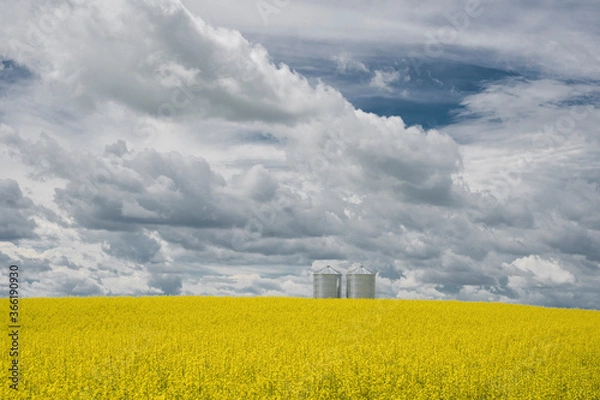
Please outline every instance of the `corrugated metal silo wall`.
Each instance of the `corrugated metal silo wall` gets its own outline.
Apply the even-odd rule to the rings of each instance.
[[[341,280],[342,276],[333,274],[313,274],[313,294],[314,298],[341,298]]]
[[[347,277],[347,298],[375,298],[376,288],[376,275],[366,274],[348,274]]]

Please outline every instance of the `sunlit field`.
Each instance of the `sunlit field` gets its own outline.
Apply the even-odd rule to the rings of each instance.
[[[101,298],[21,299],[21,375],[18,394],[10,389],[6,379],[0,391],[0,398],[62,399],[600,399],[600,312],[497,304],[431,301],[265,298],[154,297],[150,298]],[[10,365],[8,351],[3,351],[3,365]]]

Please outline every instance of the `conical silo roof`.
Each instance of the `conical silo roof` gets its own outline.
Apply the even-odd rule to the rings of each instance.
[[[327,266],[313,273],[314,274],[333,275],[341,275],[341,272],[338,271],[331,267],[332,266],[327,265]]]
[[[375,274],[361,265],[357,267],[349,271],[348,270],[348,274],[355,275],[360,275],[358,274],[365,275],[375,275]]]

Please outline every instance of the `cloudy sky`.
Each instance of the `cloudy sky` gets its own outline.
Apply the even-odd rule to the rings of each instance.
[[[495,301],[565,307],[600,308],[600,25],[600,9],[596,1],[535,1],[451,0],[423,2],[412,0],[180,0],[34,0],[3,3],[0,19],[0,245],[3,287],[10,263],[21,265],[24,296],[150,295],[160,294],[312,296],[311,271],[328,264],[344,271],[357,262],[379,273],[378,297]]]

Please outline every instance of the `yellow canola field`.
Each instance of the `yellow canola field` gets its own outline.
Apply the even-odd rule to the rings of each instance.
[[[18,395],[11,389],[5,377],[0,393],[2,399],[403,399],[600,399],[600,312],[485,303],[434,301],[267,298],[148,297],[144,298],[74,298],[21,300],[20,360],[21,372]],[[9,366],[8,351],[3,351],[2,366]],[[5,334],[5,349],[11,347]]]

